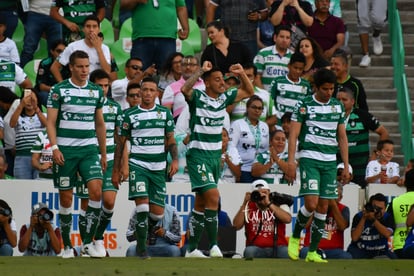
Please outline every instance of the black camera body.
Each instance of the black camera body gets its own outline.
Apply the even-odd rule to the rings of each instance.
[[[367,203],[364,207],[364,209],[368,212],[375,212],[373,213],[377,214],[381,213],[381,208],[378,207],[369,203]]]
[[[4,216],[8,216],[7,217],[11,215],[11,210],[4,208],[0,208],[0,214]]]
[[[45,212],[43,214],[39,214],[38,217],[40,221],[49,221],[53,220],[54,215],[53,212],[48,209],[45,209]]]
[[[294,197],[290,195],[276,192],[271,192],[269,195],[269,200],[274,204],[278,206],[285,204],[289,206],[289,207],[293,205],[294,201]],[[263,200],[264,196],[261,196],[260,192],[256,190],[252,192],[250,196],[251,200],[256,203],[262,200]]]

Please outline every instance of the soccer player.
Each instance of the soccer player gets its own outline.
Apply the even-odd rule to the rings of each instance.
[[[122,115],[122,110],[120,105],[113,100],[107,97],[109,87],[110,77],[103,69],[98,69],[90,73],[90,81],[101,87],[104,93],[103,115],[106,127],[107,170],[104,172],[102,188],[102,210],[99,217],[99,222],[94,237],[94,243],[97,250],[101,255],[106,256],[106,251],[104,246],[103,235],[108,224],[110,223],[112,216],[117,193],[117,189],[112,185],[112,173],[115,145],[115,131],[119,131],[120,122]],[[78,221],[80,234],[82,239],[85,235],[86,227],[86,221],[85,214],[88,203],[88,195],[85,183],[81,178],[76,188],[77,197],[81,198],[81,208]]]
[[[222,142],[222,130],[227,106],[253,95],[254,89],[241,64],[235,64],[230,67],[230,72],[238,76],[241,81],[239,88],[231,88],[226,91],[223,75],[219,68],[213,68],[211,61],[205,61],[201,69],[188,79],[181,89],[189,106],[191,116],[190,121],[190,141],[188,145],[187,162],[192,189],[196,194],[194,207],[189,223],[190,235],[188,247],[185,257],[201,258],[206,257],[197,247],[205,226],[210,242],[210,257],[224,257],[217,245],[217,232],[219,193],[217,186],[220,173]],[[203,79],[207,90],[201,91],[193,88],[194,84],[201,75]]]
[[[89,201],[85,216],[86,220],[86,230],[83,242],[82,251],[92,257],[102,257],[95,248],[92,239],[95,233],[101,211],[101,194],[103,173],[106,169],[106,131],[102,108],[104,100],[102,89],[98,86],[88,81],[89,71],[89,57],[87,53],[82,51],[75,51],[70,57],[69,69],[72,77],[52,87],[48,100],[47,119],[47,130],[53,154],[53,165],[54,185],[59,191],[60,206],[59,211],[59,219],[64,247],[63,258],[73,258],[74,255],[70,237],[70,231],[72,224],[72,207],[73,189],[77,179],[77,172],[86,181],[89,195]],[[99,159],[96,139],[98,140],[101,159]]]
[[[316,262],[320,263],[327,262],[316,251],[324,229],[328,208],[329,199],[336,199],[338,195],[336,189],[336,154],[339,147],[344,166],[341,177],[342,183],[347,184],[349,180],[348,147],[345,125],[345,113],[343,105],[336,98],[332,98],[336,77],[332,71],[322,68],[314,74],[314,94],[305,98],[297,104],[291,118],[288,149],[288,170],[285,176],[292,181],[296,178],[296,166],[295,157],[297,140],[299,140],[301,185],[299,195],[304,197],[305,204],[299,209],[293,233],[289,240],[288,255],[293,260],[299,260],[299,245],[301,232],[306,225],[312,213],[313,219],[311,226],[311,241],[306,259],[307,262]]]
[[[166,171],[167,148],[171,155],[172,161],[169,172],[170,178],[178,171],[178,154],[176,142],[174,138],[174,122],[171,112],[165,107],[156,104],[155,101],[158,96],[157,83],[151,77],[147,77],[142,80],[141,89],[141,103],[124,111],[121,127],[120,135],[116,137],[116,146],[112,181],[115,187],[118,188],[122,179],[121,174],[121,161],[126,140],[129,139],[131,144],[129,160],[129,199],[135,201],[136,222],[135,229],[137,244],[137,256],[143,259],[149,258],[146,247],[147,235],[153,232],[153,227],[163,218],[166,192],[166,185],[165,181]]]

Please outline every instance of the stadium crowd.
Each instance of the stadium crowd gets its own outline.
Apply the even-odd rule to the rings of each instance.
[[[112,217],[115,202],[117,189],[122,181],[129,181],[129,200],[136,202],[130,221],[128,237],[137,242],[128,249],[127,255],[146,259],[151,256],[178,256],[176,234],[181,230],[171,206],[165,206],[165,182],[189,180],[196,199],[188,224],[190,230],[185,258],[224,257],[217,243],[219,203],[218,182],[253,183],[233,221],[236,229],[246,228],[246,257],[281,257],[296,260],[301,256],[310,262],[324,262],[331,258],[372,258],[380,256],[412,258],[412,231],[402,229],[413,225],[412,219],[405,221],[410,207],[401,212],[396,203],[414,207],[412,167],[407,164],[404,178],[400,178],[399,164],[393,161],[394,145],[386,129],[369,111],[363,83],[349,73],[350,53],[345,22],[341,20],[340,0],[246,0],[238,2],[222,0],[196,1],[195,6],[205,6],[193,13],[193,1],[101,0],[30,0],[21,5],[12,0],[0,2],[0,101],[1,175],[3,179],[52,179],[60,195],[59,230],[49,223],[47,205],[34,206],[29,224],[23,226],[18,244],[10,204],[0,200],[0,255],[11,255],[16,244],[27,255],[55,255],[60,253],[60,239],[63,245],[62,258],[72,258],[78,254],[104,258],[103,234]],[[369,34],[372,30],[373,53],[381,56],[383,49],[380,33],[385,24],[386,0],[360,0],[356,6],[363,58],[358,66],[370,67]],[[407,187],[407,195],[389,203],[381,193],[371,197],[350,224],[349,208],[340,203],[342,186],[351,183],[364,189],[370,183],[391,183]],[[306,203],[300,208],[291,239],[285,240],[284,224],[291,221],[289,205],[274,201],[269,187],[274,184],[300,185]],[[72,206],[73,187],[82,198],[79,228],[84,245],[78,250],[73,249],[69,236],[72,225]],[[204,26],[210,43],[203,49],[197,49],[188,42]],[[205,253],[197,248],[204,229],[209,237],[209,250]],[[369,149],[369,130],[379,135],[377,149],[372,155]],[[351,226],[352,244],[344,249],[343,231]],[[299,252],[301,229],[306,229],[305,247]],[[157,253],[157,240],[170,249]],[[395,255],[386,240],[394,235]],[[121,36],[129,23],[132,27],[128,37]]]

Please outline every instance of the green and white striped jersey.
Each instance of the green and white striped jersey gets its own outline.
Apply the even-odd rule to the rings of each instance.
[[[285,112],[293,112],[294,108],[299,100],[303,100],[307,96],[312,95],[312,90],[310,84],[307,80],[300,78],[298,82],[294,82],[290,80],[287,76],[280,76],[276,78],[272,81],[270,91],[271,95],[275,102],[276,111],[276,115],[279,121]]]
[[[174,123],[172,115],[169,109],[160,105],[156,105],[149,110],[143,109],[139,106],[132,107],[124,111],[121,129],[121,135],[129,138],[131,145],[129,160],[129,163],[138,166],[145,168],[152,171],[158,171],[166,169],[166,161],[167,157],[166,146],[167,133],[174,133]]]
[[[336,161],[336,154],[338,150],[337,134],[338,124],[345,124],[345,111],[343,105],[335,98],[331,98],[328,103],[322,103],[317,101],[314,95],[312,95],[299,102],[295,108],[291,119],[302,124],[298,140],[299,140],[299,153],[300,158],[307,158],[322,161]]]
[[[95,113],[96,109],[102,108],[104,100],[103,92],[100,87],[88,81],[84,86],[80,87],[73,84],[69,78],[52,87],[49,95],[47,107],[59,109],[58,117],[56,121],[57,140],[60,150],[66,154],[77,154],[79,150],[84,151],[98,152],[97,147],[97,141],[95,127]]]
[[[226,114],[226,107],[234,102],[237,95],[237,88],[231,88],[216,98],[209,97],[205,92],[195,89],[193,91],[192,98],[188,100],[190,115],[190,131],[191,129],[189,148],[187,155],[188,156],[200,158],[221,158],[222,142],[222,133],[223,125]]]
[[[106,146],[107,160],[108,164],[113,162],[114,158],[115,146],[115,140],[114,136],[116,127],[120,127],[122,119],[122,111],[121,107],[118,103],[111,99],[105,98],[103,107],[102,108],[106,129]],[[99,146],[98,149],[99,151]]]
[[[268,184],[288,184],[288,182],[284,177],[284,173],[278,165],[274,162],[268,171],[265,172],[265,174],[261,175],[260,178],[265,180]],[[268,163],[270,160],[270,151],[265,151],[267,152],[259,153],[256,157],[255,163],[256,162],[257,162],[264,165]],[[282,160],[287,162],[288,160],[288,153],[285,151],[277,155]]]
[[[289,48],[284,56],[280,56],[276,50],[274,45],[268,47],[261,49],[257,54],[254,59],[254,63],[257,68],[257,72],[261,75],[261,79],[265,90],[270,91],[270,86],[273,79],[279,76],[283,76],[287,74],[289,70],[287,66],[293,53]]]

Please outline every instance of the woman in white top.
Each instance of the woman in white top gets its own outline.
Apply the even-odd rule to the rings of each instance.
[[[240,183],[251,183],[256,179],[251,174],[251,167],[255,160],[257,154],[269,150],[269,129],[267,124],[259,120],[261,114],[263,110],[263,101],[259,96],[253,95],[248,101],[246,105],[246,117],[233,122],[230,129],[230,138],[231,144],[237,148],[243,163],[241,169]]]

